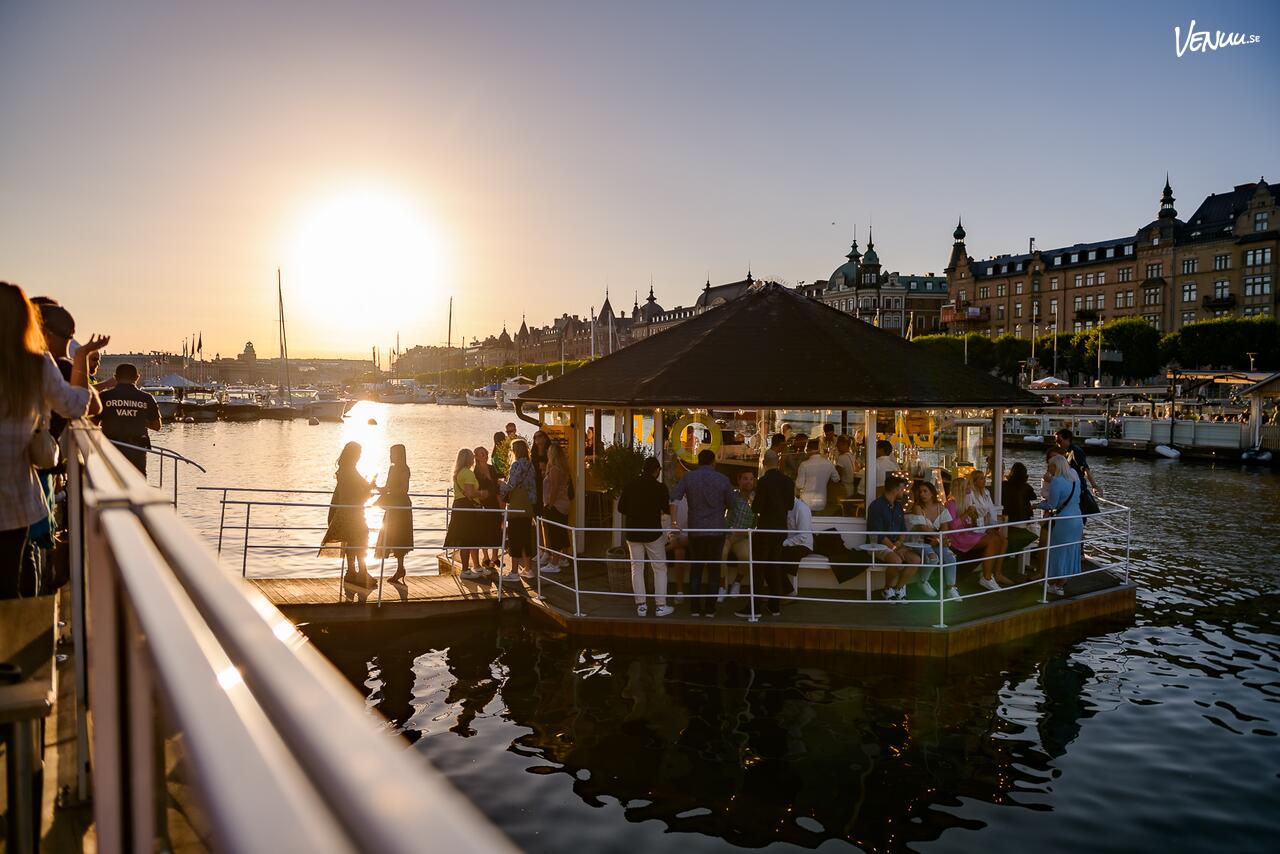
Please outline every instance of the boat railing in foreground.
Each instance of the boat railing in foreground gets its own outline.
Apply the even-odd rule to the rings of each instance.
[[[159,445],[141,446],[117,440],[110,440],[116,448],[123,448],[143,452],[160,458],[158,488],[164,489],[165,477],[165,461],[172,461],[173,467],[173,473],[171,479],[171,485],[173,497],[170,503],[176,509],[179,501],[179,462],[197,468],[202,473],[207,473],[205,468],[197,462],[168,448]]]
[[[716,600],[721,567],[739,567],[746,577],[741,598],[746,600],[749,622],[756,622],[763,613],[760,600],[887,608],[937,606],[936,628],[946,628],[948,611],[956,604],[1000,595],[1018,589],[1039,588],[1038,602],[1050,602],[1051,584],[1107,573],[1122,584],[1129,581],[1131,509],[1099,497],[1100,512],[1085,516],[1046,517],[1025,522],[1006,522],[963,529],[967,532],[1007,531],[1014,528],[1034,529],[1038,537],[1024,549],[992,555],[956,554],[948,544],[946,552],[936,546],[938,534],[925,531],[885,532],[821,527],[825,521],[843,518],[815,516],[813,528],[805,531],[762,529],[682,529],[684,535],[740,536],[747,542],[745,560],[731,555],[710,562],[710,592],[694,595],[686,591],[684,597]],[[851,574],[846,582],[863,575],[865,598],[851,598],[847,587],[842,598],[803,591],[796,570],[804,559],[775,560],[761,559],[761,535],[784,539],[802,534],[815,537],[828,534],[851,535],[862,541],[849,550],[850,555],[866,554],[867,558],[840,560],[827,557],[824,566],[847,569]],[[595,566],[631,558],[588,555],[578,550],[579,534],[594,533],[620,538],[627,529],[607,527],[576,527],[543,518],[537,534],[537,548],[571,564],[571,577],[538,574],[537,593],[542,599],[544,584],[572,595],[574,617],[587,616],[582,607],[583,597],[635,597],[632,590],[616,591],[597,586],[601,575],[589,571]],[[1041,571],[1037,577],[993,590],[982,589],[955,598],[947,596],[947,567],[953,567],[957,577],[965,570],[978,570],[988,559],[1002,562],[1011,557],[1024,564],[1039,558],[1044,567],[1054,551],[1079,545],[1082,556],[1081,572],[1056,579]],[[937,596],[910,600],[876,598],[871,594],[876,572],[917,569],[917,578],[932,582]],[[906,536],[906,546],[934,556],[917,564],[889,564],[877,558],[889,548],[879,543],[882,537],[894,539]],[[796,574],[797,582],[789,595],[778,595],[758,589],[765,567],[779,566]],[[1087,520],[1080,538],[1058,543],[1049,543],[1054,524],[1079,517]],[[561,528],[566,546],[560,550],[548,546],[543,528]],[[672,533],[666,529],[652,529],[654,538]],[[1008,603],[1008,611],[1026,606],[1018,600]],[[943,545],[958,531],[942,531]],[[646,568],[658,561],[640,558]],[[690,565],[688,557],[678,562]]]
[[[322,851],[416,852],[428,846],[467,851],[510,850],[510,843],[424,759],[387,736],[348,683],[259,592],[218,567],[215,556],[98,430],[81,421],[65,434],[72,563],[72,626],[77,674],[77,759],[79,795],[88,797],[91,775],[97,847],[104,852],[168,850],[187,842],[235,852]]]

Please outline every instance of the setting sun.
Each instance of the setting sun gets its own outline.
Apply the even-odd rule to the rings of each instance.
[[[410,329],[434,308],[444,272],[444,254],[439,230],[413,198],[389,190],[361,188],[330,196],[305,212],[295,234],[285,275],[287,290],[295,294],[293,304],[306,323],[311,336],[328,336],[325,350],[354,351],[385,341],[399,329]]]

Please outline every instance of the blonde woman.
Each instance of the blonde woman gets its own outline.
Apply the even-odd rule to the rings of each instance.
[[[540,569],[551,574],[569,566],[569,532],[562,526],[567,524],[570,507],[568,466],[560,444],[552,442],[547,446],[547,461],[541,499],[543,519],[552,524],[544,524],[544,541],[549,551],[549,561]]]
[[[1048,498],[1036,506],[1045,511],[1045,517],[1051,517],[1047,566],[1047,573],[1051,580],[1048,586],[1050,594],[1063,595],[1065,578],[1081,572],[1082,544],[1084,521],[1080,511],[1081,482],[1065,456],[1054,456],[1049,460],[1050,481]]]
[[[0,281],[0,600],[19,596],[19,577],[30,525],[49,515],[49,506],[28,451],[33,436],[45,415],[51,411],[70,419],[98,413],[102,407],[95,392],[88,385],[88,358],[107,344],[110,338],[94,336],[75,352],[70,383],[64,380],[48,351],[38,312],[20,287]]]
[[[998,590],[1014,583],[1003,575],[1002,568],[1003,557],[1007,549],[1007,532],[1005,528],[981,528],[998,524],[1001,519],[994,503],[986,491],[986,472],[975,470],[955,484],[953,500],[948,502],[947,508],[952,516],[951,529],[958,532],[947,538],[955,551],[969,555],[979,554],[983,557],[982,574],[978,584],[986,590]]]
[[[458,451],[453,472],[454,504],[444,542],[445,549],[457,548],[460,553],[461,570],[460,577],[467,580],[478,580],[486,575],[479,566],[477,546],[484,535],[478,513],[472,512],[481,506],[481,487],[472,468],[475,461],[473,450],[463,448]],[[470,568],[474,561],[476,569]]]

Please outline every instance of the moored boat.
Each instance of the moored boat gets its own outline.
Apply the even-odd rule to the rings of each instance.
[[[223,420],[239,422],[257,420],[261,415],[261,408],[257,391],[250,388],[239,387],[229,389],[225,392],[220,414]]]
[[[174,387],[168,386],[144,386],[140,389],[152,395],[157,405],[162,421],[169,422],[176,416],[179,404]]]
[[[436,395],[436,403],[440,405],[464,406],[468,405],[468,398],[466,395],[448,392],[444,392]]]
[[[189,390],[184,393],[179,409],[179,415],[184,418],[189,418],[197,422],[216,422],[221,404],[213,393],[203,390]]]
[[[471,406],[486,408],[498,408],[498,386],[495,384],[490,386],[475,389],[465,395],[466,403]]]
[[[328,391],[315,392],[315,398],[306,403],[305,410],[307,416],[316,418],[322,421],[341,422],[347,410],[349,402],[341,398],[337,392]]]

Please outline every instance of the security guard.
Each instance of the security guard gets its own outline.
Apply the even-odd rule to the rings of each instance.
[[[160,414],[153,396],[137,388],[139,373],[136,365],[122,362],[115,370],[116,387],[100,394],[102,409],[100,420],[101,428],[108,439],[144,448],[151,448],[148,430],[158,430],[162,427]],[[121,447],[121,451],[145,476],[147,468],[147,455],[145,451]]]

